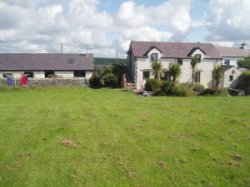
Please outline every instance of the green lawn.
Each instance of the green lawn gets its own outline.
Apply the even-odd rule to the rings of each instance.
[[[164,97],[146,97],[137,96],[128,91],[104,89],[97,90],[78,88],[46,88],[42,89],[0,90],[0,186],[6,187],[11,186],[29,187],[85,186],[91,187],[102,186],[139,186],[143,187],[150,186],[224,186],[250,186],[250,97],[194,97],[186,98]]]

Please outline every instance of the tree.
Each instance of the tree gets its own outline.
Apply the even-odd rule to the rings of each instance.
[[[221,65],[217,66],[215,66],[212,72],[212,77],[214,85],[215,92],[216,91],[217,91],[221,80],[223,76],[223,70]]]
[[[175,63],[170,63],[169,66],[169,72],[172,78],[172,81],[175,85],[176,83],[176,81],[178,77],[179,77],[181,73],[181,69],[179,64]]]
[[[197,57],[192,57],[191,61],[192,75],[192,85],[195,81],[195,74],[196,66],[199,62],[199,59],[195,58]]]
[[[242,60],[237,61],[238,66],[241,68],[245,68],[250,70],[250,56],[249,56],[247,57],[246,57]]]
[[[152,67],[154,73],[155,79],[160,80],[161,79],[162,71],[162,66],[161,62],[152,62],[151,68]]]
[[[124,64],[113,64],[112,67],[112,71],[116,78],[117,82],[117,86],[120,86],[118,87],[122,86],[123,75],[126,74],[127,68],[128,67]]]
[[[240,76],[238,82],[236,86],[236,88],[241,89],[249,89],[250,91],[250,70],[243,72]]]

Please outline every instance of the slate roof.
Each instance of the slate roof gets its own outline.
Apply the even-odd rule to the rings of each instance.
[[[209,43],[189,43],[169,42],[157,42],[137,41],[132,41],[130,45],[130,49],[128,53],[132,51],[135,57],[147,57],[146,53],[150,48],[155,47],[161,51],[162,51],[163,55],[162,57],[165,58],[190,58],[189,53],[195,48],[197,48],[201,50],[206,54],[206,58],[215,59],[221,59],[221,57],[216,49],[213,44]]]
[[[217,46],[216,48],[219,52],[219,54],[223,57],[241,57],[239,58],[250,56],[250,49],[243,49],[232,47],[221,47]]]
[[[229,66],[223,65],[221,66],[223,70],[223,72],[225,72],[230,69],[235,67],[233,66]]]
[[[28,70],[32,71],[39,70],[60,70],[64,71],[69,70],[93,70],[93,55],[91,54],[85,55],[87,54],[63,54],[43,53],[4,53],[0,54],[0,70],[8,71],[9,70],[15,71],[22,70]]]

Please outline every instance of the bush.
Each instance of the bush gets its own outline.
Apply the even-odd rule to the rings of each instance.
[[[203,85],[199,83],[197,83],[193,84],[192,88],[193,86],[193,91],[198,92],[200,93],[204,91],[205,89],[204,85]]]
[[[175,86],[172,91],[173,91],[173,94],[177,96],[184,96],[182,97],[190,96],[194,95],[191,85],[185,83],[183,84],[178,85],[180,86]]]
[[[126,72],[126,66],[123,64],[114,64],[111,66],[99,67],[97,67],[96,66],[93,74],[95,75],[91,77],[90,81],[90,85],[92,88],[109,87],[115,88],[116,87],[121,87],[122,85],[122,80],[123,76]]]
[[[104,81],[104,86],[109,87],[115,87],[117,84],[116,78],[114,74],[112,73],[110,73],[105,75],[102,77],[103,83]]]
[[[231,96],[236,96],[240,95],[240,90],[232,89],[233,88],[228,88],[228,91]]]
[[[161,88],[161,81],[154,79],[147,79],[145,86],[145,90],[148,91],[154,91],[152,92],[159,91]]]
[[[165,95],[173,95],[173,93],[174,83],[167,81],[162,81],[161,86],[161,90],[164,94],[165,92]]]
[[[215,93],[215,95],[220,96],[229,96],[230,95],[227,89],[225,88],[219,88]]]
[[[216,90],[218,91],[213,90],[215,89],[208,88],[206,89],[202,92],[199,94],[202,96],[210,95],[213,96],[211,95],[218,96],[229,96],[229,93],[227,89],[225,88],[220,88]]]
[[[114,74],[116,83],[116,87],[122,87],[122,85],[123,75],[126,74],[127,68],[128,67],[124,64],[113,64],[112,67],[112,73]]]
[[[161,89],[154,91],[152,94],[152,96],[166,96],[166,93],[162,90]]]
[[[94,73],[93,73],[91,78],[89,79],[89,83],[90,87],[95,88],[100,88],[102,86],[101,81],[102,80],[98,77],[100,76],[98,76]]]
[[[247,71],[243,72],[239,78],[239,80],[236,86],[236,88],[245,90],[246,89],[250,89],[250,71]]]
[[[201,96],[210,95],[214,95],[215,94],[215,90],[211,89],[212,88],[208,88],[206,89],[202,92],[200,94]]]

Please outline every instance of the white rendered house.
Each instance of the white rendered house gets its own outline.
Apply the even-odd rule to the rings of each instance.
[[[212,71],[214,67],[221,64],[221,57],[216,49],[213,44],[207,43],[187,43],[165,42],[152,42],[132,41],[128,53],[128,64],[129,76],[130,80],[134,82],[137,89],[143,89],[147,79],[154,77],[153,72],[151,66],[153,61],[157,61],[161,62],[163,67],[164,73],[164,78],[168,79],[169,75],[168,71],[170,63],[176,63],[180,64],[181,68],[181,75],[178,80],[182,83],[191,83],[192,77],[191,58],[195,56],[201,60],[196,67],[196,81],[202,84],[207,87],[212,87]]]
[[[231,66],[238,67],[237,62],[239,60],[243,59],[248,56],[250,56],[250,49],[239,48],[231,47],[220,47],[216,46],[216,50],[217,49],[219,53],[222,58],[222,64],[226,66]]]

